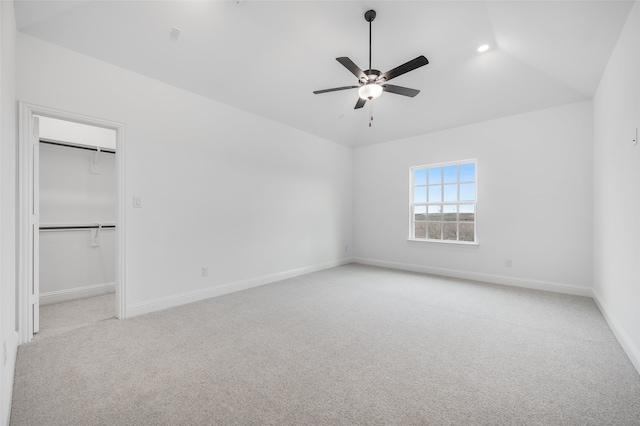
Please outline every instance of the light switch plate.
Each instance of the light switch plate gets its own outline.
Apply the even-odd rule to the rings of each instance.
[[[143,201],[142,197],[138,196],[134,196],[133,201],[133,207],[136,208],[142,208],[143,206]]]

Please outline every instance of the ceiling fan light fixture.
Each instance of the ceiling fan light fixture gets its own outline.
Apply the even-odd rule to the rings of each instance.
[[[415,89],[389,84],[386,83],[392,79],[430,63],[424,55],[419,56],[384,73],[372,68],[371,56],[372,22],[375,18],[376,14],[375,10],[370,10],[365,13],[365,19],[369,24],[369,69],[363,70],[358,67],[352,60],[347,57],[337,57],[336,60],[355,76],[358,80],[358,85],[345,86],[328,89],[313,91],[314,94],[318,94],[358,88],[358,94],[359,96],[354,109],[362,109],[365,103],[381,96],[383,91],[409,97],[415,97],[420,91]]]
[[[383,89],[380,85],[374,82],[370,82],[360,87],[358,91],[358,94],[361,99],[368,100],[372,100],[377,98],[381,96]]]
[[[486,51],[489,50],[490,46],[487,44],[483,44],[477,48],[477,51],[481,53]]]

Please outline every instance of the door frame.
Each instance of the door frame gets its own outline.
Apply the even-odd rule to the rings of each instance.
[[[38,191],[34,177],[37,156],[32,148],[40,142],[34,137],[38,129],[35,115],[109,129],[116,131],[116,173],[117,181],[116,204],[116,281],[115,285],[116,317],[123,320],[127,315],[126,305],[125,242],[125,212],[125,124],[22,102],[19,102],[19,114],[18,185],[18,253],[19,313],[19,327],[20,343],[26,343],[33,338],[34,321],[30,304],[32,298],[30,289],[33,275],[38,272],[38,265],[34,265],[34,249],[37,245],[32,238],[31,224],[33,217],[31,210],[33,206],[32,202]],[[38,239],[38,235],[33,235],[34,239]]]

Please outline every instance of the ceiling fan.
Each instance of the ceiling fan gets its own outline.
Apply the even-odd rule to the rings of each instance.
[[[369,69],[363,71],[352,61],[347,57],[339,57],[335,59],[358,78],[358,85],[346,86],[315,91],[312,93],[317,94],[357,88],[359,97],[354,109],[362,108],[368,99],[370,101],[379,97],[383,91],[396,94],[410,97],[414,97],[420,92],[419,90],[388,84],[386,83],[392,79],[429,63],[426,57],[422,55],[391,70],[384,73],[371,68],[371,24],[377,13],[373,10],[369,10],[364,15],[365,20],[369,23]]]

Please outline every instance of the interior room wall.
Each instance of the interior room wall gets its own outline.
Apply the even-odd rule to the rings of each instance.
[[[125,123],[126,228],[126,294],[128,315],[138,314],[217,294],[347,262],[353,245],[351,236],[352,154],[350,149],[269,120],[258,117],[26,35],[18,34],[17,97],[25,102],[113,121]],[[142,198],[142,208],[133,208],[133,197]],[[208,276],[202,276],[202,267],[208,267]]]
[[[640,142],[634,143],[636,132],[640,132],[640,2],[636,2],[613,52],[594,99],[594,293],[601,310],[640,373],[640,260],[640,223],[637,218],[640,207]]]
[[[39,210],[40,226],[81,225],[114,225],[116,221],[116,190],[115,155],[111,153],[99,153],[95,162],[96,151],[40,143],[39,155],[40,170],[39,199]],[[39,250],[40,304],[54,303],[102,294],[115,291],[116,253],[115,228],[106,228],[99,231],[95,229],[40,230]],[[85,145],[92,145],[92,140],[89,136],[77,139]],[[50,139],[50,135],[40,124],[40,137]],[[113,132],[111,145],[115,148],[115,132]],[[58,141],[71,142],[58,137]]]
[[[0,6],[0,167],[0,337],[1,344],[0,353],[0,424],[9,424],[13,378],[18,339],[16,331],[16,160],[16,117],[17,111],[15,89],[16,80],[15,67],[15,57],[16,29],[13,2],[1,1]]]
[[[465,126],[426,135],[356,149],[354,155],[354,236],[356,243],[356,258],[359,262],[506,284],[586,295],[591,295],[592,277],[591,267],[592,255],[592,104],[588,101]],[[459,245],[408,241],[409,231],[409,167],[476,158],[477,162],[478,188],[477,195],[477,246]],[[512,260],[512,267],[506,267],[505,259]]]

